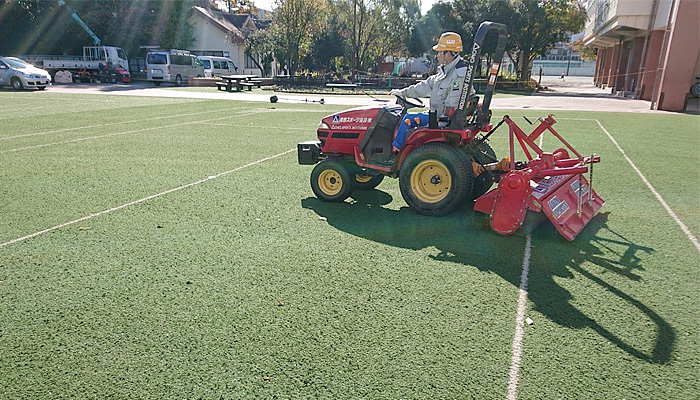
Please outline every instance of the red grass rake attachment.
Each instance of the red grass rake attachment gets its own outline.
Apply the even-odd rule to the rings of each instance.
[[[510,235],[522,226],[527,211],[543,212],[566,239],[572,241],[582,230],[604,204],[604,200],[598,196],[592,188],[593,176],[593,164],[600,162],[600,157],[594,154],[589,157],[583,157],[551,127],[556,122],[550,114],[546,119],[539,118],[540,123],[531,134],[527,135],[506,115],[503,120],[509,125],[510,149],[510,169],[500,180],[497,188],[478,198],[473,209],[490,215],[490,227],[499,234]],[[534,142],[545,130],[549,131],[565,145],[566,149],[561,148],[551,153],[545,152]],[[528,159],[528,162],[515,162],[515,138],[519,143]],[[532,156],[528,148],[536,153],[536,158]],[[571,158],[569,152],[575,154],[576,158]],[[589,172],[588,180],[583,176]]]

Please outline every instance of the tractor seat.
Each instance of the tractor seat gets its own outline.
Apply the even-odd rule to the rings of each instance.
[[[465,116],[469,116],[473,114],[476,110],[480,99],[477,95],[473,94],[475,95],[470,95],[470,96],[467,101],[467,106],[465,110]]]

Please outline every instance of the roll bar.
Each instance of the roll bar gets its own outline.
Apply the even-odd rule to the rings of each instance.
[[[497,30],[499,36],[493,62],[489,72],[489,77],[485,91],[482,105],[477,109],[474,124],[477,124],[476,128],[482,128],[489,123],[490,117],[490,105],[504,52],[508,34],[506,25],[490,21],[484,21],[480,25],[474,37],[474,41],[471,52],[466,59],[468,65],[457,109],[450,123],[450,128],[455,129],[465,129],[467,125],[465,110],[470,91],[472,86],[475,73],[480,64],[482,46],[488,32],[493,29]]]

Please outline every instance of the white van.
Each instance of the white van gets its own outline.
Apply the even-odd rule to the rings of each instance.
[[[229,58],[212,56],[198,56],[203,65],[204,69],[204,77],[210,78],[213,77],[219,77],[223,75],[227,75],[234,74],[239,70],[235,65]]]
[[[147,53],[146,58],[147,80],[153,82],[157,87],[163,82],[174,82],[176,86],[179,86],[190,77],[204,77],[204,69],[200,60],[189,52],[184,50],[154,50]]]

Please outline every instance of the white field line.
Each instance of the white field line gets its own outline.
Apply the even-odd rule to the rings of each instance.
[[[246,112],[234,114],[208,120],[197,121],[193,121],[175,124],[140,129],[113,133],[104,135],[100,135],[88,137],[84,137],[70,140],[49,143],[0,151],[1,154],[34,149],[57,145],[73,143],[90,140],[106,138],[130,134],[175,127],[198,124],[204,123],[210,121],[215,121],[235,117],[246,116],[255,114],[266,111],[255,111],[251,112]]]
[[[519,373],[522,355],[522,347],[524,331],[524,327],[525,311],[527,299],[527,290],[531,249],[531,235],[529,232],[526,237],[526,243],[523,261],[523,267],[519,289],[519,293],[516,317],[515,335],[512,344],[512,356],[509,377],[509,381],[507,397],[508,400],[517,400],[517,389],[519,378]]]
[[[115,207],[95,213],[61,224],[0,244],[0,248],[28,239],[38,236],[42,234],[80,222],[125,208],[134,205],[162,196],[194,186],[204,183],[210,180],[218,178],[244,169],[285,155],[297,150],[296,147],[278,154],[266,157],[218,174],[187,184],[174,188],[152,195]]]
[[[658,192],[650,183],[629,157],[627,156],[625,152],[614,138],[598,120],[596,120],[597,124],[614,144],[635,171],[653,194],[666,210],[667,212],[678,225],[698,251],[700,252],[700,243],[696,237],[692,233],[688,227],[684,224]]]
[[[211,110],[200,112],[184,114],[179,114],[134,120],[116,122],[103,124],[82,126],[48,131],[39,132],[28,134],[24,134],[6,137],[0,137],[0,141],[5,140],[28,137],[47,134],[57,133],[80,130],[84,129],[99,128],[110,126],[148,121],[152,121],[162,119],[174,118],[198,115],[212,113],[236,110],[237,108],[224,108],[226,109],[215,110]]]
[[[310,131],[315,133],[315,129],[311,128],[289,127],[271,126],[250,125],[236,124],[226,124],[210,123],[206,122],[201,125],[214,126],[224,127],[241,128],[249,128],[253,127],[256,129],[270,129],[289,130],[293,130]]]

